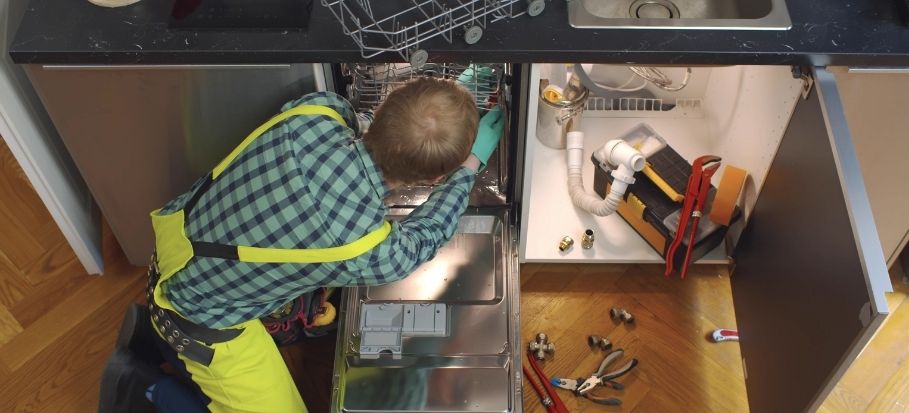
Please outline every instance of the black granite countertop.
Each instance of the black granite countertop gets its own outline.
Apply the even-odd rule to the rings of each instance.
[[[887,66],[909,66],[909,27],[904,25],[899,0],[788,0],[793,27],[787,31],[706,30],[574,29],[567,22],[567,6],[564,0],[550,0],[542,14],[536,17],[525,16],[489,25],[479,43],[469,46],[458,38],[451,44],[437,38],[423,44],[432,61],[486,61],[529,62],[579,61],[601,63],[707,64],[791,64]],[[109,9],[95,6],[84,0],[31,0],[10,47],[10,54],[16,63],[59,64],[225,64],[364,61],[353,40],[345,36],[329,11],[316,3],[307,31],[193,31],[170,29],[168,23],[172,0],[143,0],[131,6]],[[397,54],[385,53],[375,59],[387,61],[401,60]]]

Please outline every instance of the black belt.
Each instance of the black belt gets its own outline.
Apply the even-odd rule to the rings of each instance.
[[[183,355],[192,360],[207,366],[211,364],[214,354],[214,350],[205,344],[221,343],[229,341],[240,335],[244,329],[214,329],[196,324],[184,318],[174,311],[160,307],[154,302],[154,290],[160,275],[157,269],[156,257],[152,255],[152,262],[149,266],[148,275],[148,286],[146,290],[147,299],[152,318],[151,322],[161,335],[166,343],[176,352]]]

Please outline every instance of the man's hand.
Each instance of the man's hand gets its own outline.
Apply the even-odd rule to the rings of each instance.
[[[487,113],[480,119],[478,129],[477,136],[472,148],[471,152],[480,162],[480,167],[478,171],[485,169],[487,163],[492,153],[496,148],[503,133],[505,124],[505,118],[500,108],[496,107]]]
[[[475,94],[478,92],[489,92],[495,90],[497,78],[492,68],[485,65],[470,64],[457,78],[457,82]]]

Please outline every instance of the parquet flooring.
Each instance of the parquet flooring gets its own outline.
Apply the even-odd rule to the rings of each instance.
[[[663,279],[658,266],[632,265],[523,265],[522,270],[522,332],[525,343],[539,331],[547,332],[557,344],[556,356],[543,366],[548,374],[575,377],[590,375],[602,356],[587,349],[586,338],[589,334],[605,335],[641,362],[637,370],[621,380],[628,388],[615,395],[624,401],[621,407],[599,406],[564,393],[563,397],[572,412],[738,412],[748,410],[738,346],[734,343],[713,344],[706,336],[717,327],[735,328],[728,276],[723,267],[698,265],[686,281]],[[130,302],[140,301],[145,269],[129,265],[109,230],[104,230],[105,275],[87,276],[6,149],[0,145],[0,362],[0,412],[84,413],[96,411],[100,372],[113,344],[123,312]],[[909,412],[909,306],[904,305],[909,291],[896,268],[893,279],[898,291],[888,295],[892,315],[820,409],[821,413],[870,412]],[[334,339],[329,337],[282,350],[312,413],[328,411]],[[634,325],[615,324],[607,314],[612,306],[623,306],[637,318]],[[525,412],[544,412],[530,387],[524,388]]]
[[[556,356],[544,363],[544,369],[549,376],[587,377],[596,369],[603,356],[602,352],[589,350],[586,340],[591,333],[609,338],[616,348],[623,348],[627,357],[635,357],[641,362],[631,374],[618,380],[626,386],[624,391],[597,389],[603,395],[610,394],[622,400],[620,407],[598,405],[565,391],[559,393],[570,411],[660,412],[679,411],[704,412],[747,412],[747,402],[738,345],[733,343],[712,344],[707,337],[716,328],[735,328],[728,273],[720,266],[697,266],[686,280],[664,279],[660,266],[646,265],[523,265],[522,270],[522,332],[525,343],[538,332],[545,332],[556,344]],[[530,386],[525,385],[524,405],[527,412],[544,412],[537,397]],[[609,311],[613,307],[624,308],[635,316],[634,324],[620,324],[610,318]]]

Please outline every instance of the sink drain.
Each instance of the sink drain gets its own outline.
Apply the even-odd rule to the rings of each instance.
[[[629,12],[630,16],[634,18],[674,19],[680,18],[679,10],[675,4],[668,0],[636,0],[631,5]]]

